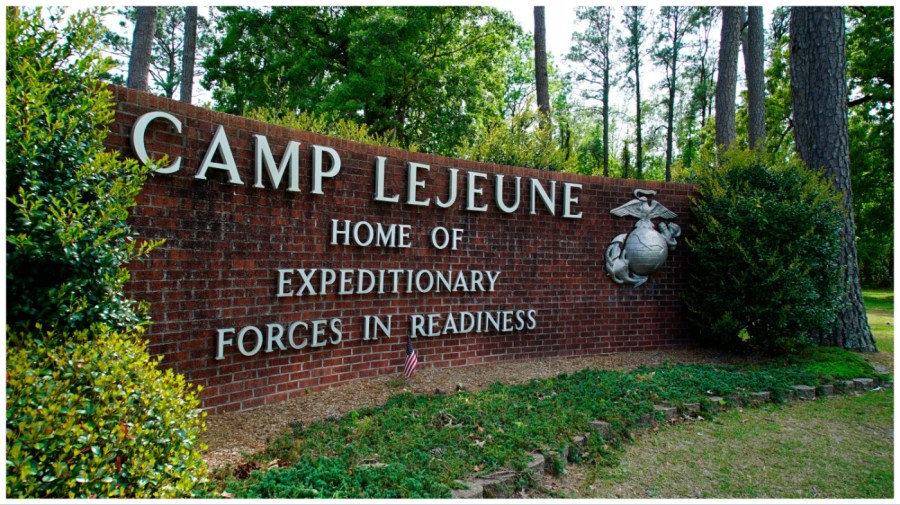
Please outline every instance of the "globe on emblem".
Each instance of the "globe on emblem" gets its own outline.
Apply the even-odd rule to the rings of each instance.
[[[655,218],[672,219],[678,215],[646,197],[657,194],[655,190],[634,189],[635,199],[610,211],[614,215],[621,217],[628,216],[638,218],[631,233],[617,235],[606,249],[606,270],[611,279],[618,284],[629,284],[636,288],[645,283],[648,275],[658,270],[666,261],[669,251],[675,249],[677,237],[682,233],[680,227],[674,223],[658,223],[658,230],[651,219]]]
[[[668,246],[666,239],[654,229],[649,227],[638,227],[631,232],[625,242],[625,249],[629,263],[629,267],[632,272],[639,275],[648,275],[659,269],[664,263],[667,258]]]

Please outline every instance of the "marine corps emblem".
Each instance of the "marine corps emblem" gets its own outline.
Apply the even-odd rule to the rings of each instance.
[[[620,217],[631,216],[638,219],[631,233],[621,234],[615,237],[606,250],[606,267],[608,276],[617,284],[629,284],[636,288],[646,282],[648,275],[660,268],[666,260],[669,251],[673,251],[676,245],[676,239],[681,233],[680,227],[674,223],[659,223],[657,229],[651,220],[655,218],[674,219],[677,215],[656,201],[646,198],[656,194],[655,190],[634,189],[635,198],[627,203],[612,210],[612,214]]]

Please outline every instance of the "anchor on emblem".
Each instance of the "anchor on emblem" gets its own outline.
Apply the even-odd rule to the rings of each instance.
[[[613,215],[621,217],[629,216],[639,218],[630,234],[621,234],[615,237],[606,250],[606,267],[608,276],[617,284],[629,284],[636,288],[647,281],[648,275],[659,269],[665,261],[669,251],[673,251],[676,245],[676,239],[681,233],[680,227],[674,223],[658,223],[658,231],[651,220],[656,218],[674,219],[677,215],[656,201],[646,198],[656,194],[655,190],[635,189],[633,193],[636,198],[610,211]]]

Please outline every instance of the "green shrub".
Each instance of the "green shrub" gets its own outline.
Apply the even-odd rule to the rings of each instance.
[[[719,166],[698,167],[695,178],[700,195],[691,206],[697,220],[694,237],[686,240],[692,253],[689,288],[685,300],[701,335],[723,345],[742,345],[774,352],[788,351],[805,342],[810,331],[826,329],[833,321],[840,303],[839,233],[843,217],[838,198],[830,185],[795,159],[777,161],[765,154],[732,148]]]
[[[244,114],[248,118],[264,122],[320,134],[363,143],[413,151],[418,151],[418,146],[414,144],[409,146],[402,145],[393,134],[380,135],[370,131],[368,126],[354,122],[344,118],[332,119],[325,115],[307,111],[296,113],[292,111],[258,108]]]
[[[38,322],[57,331],[56,335],[70,335],[99,321],[118,329],[136,328],[146,320],[146,308],[124,297],[123,288],[130,276],[124,265],[148,252],[157,242],[138,245],[126,220],[148,171],[133,161],[123,162],[102,146],[114,114],[109,90],[99,79],[111,66],[110,60],[100,57],[101,11],[76,12],[62,28],[63,11],[52,9],[45,18],[41,9],[24,9],[7,17],[6,122],[7,246],[7,325],[15,331],[7,343],[18,346],[18,337]]]
[[[526,111],[509,119],[498,122],[491,126],[485,127],[481,137],[467,143],[458,149],[457,156],[463,159],[543,170],[564,171],[574,171],[576,167],[576,157],[568,155],[565,149],[559,147],[553,137],[553,129],[551,125],[542,128],[538,126],[538,111]]]
[[[77,335],[56,346],[43,346],[43,340],[57,341],[61,335],[38,334],[23,340],[26,344],[16,349],[10,349],[7,356],[7,393],[6,484],[8,497],[31,498],[141,497],[146,498],[189,497],[200,489],[206,477],[206,468],[200,452],[203,448],[194,443],[203,428],[198,399],[180,375],[158,369],[158,359],[149,358],[144,342],[133,335],[111,332],[99,325],[90,331],[94,335]]]

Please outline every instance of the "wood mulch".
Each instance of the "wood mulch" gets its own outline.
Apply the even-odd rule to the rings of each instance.
[[[316,420],[345,414],[362,407],[382,405],[393,395],[403,392],[418,394],[451,394],[459,388],[469,391],[476,391],[498,382],[506,384],[526,383],[533,378],[546,378],[587,368],[608,369],[629,369],[641,366],[653,366],[665,363],[727,363],[732,364],[752,362],[755,358],[707,349],[680,349],[667,351],[650,351],[582,357],[552,357],[533,360],[437,369],[424,369],[420,367],[408,382],[399,375],[360,380],[323,391],[314,392],[277,404],[262,406],[251,410],[211,415],[206,418],[207,430],[201,438],[208,448],[205,457],[210,469],[244,463],[246,455],[260,450],[295,423],[307,425]]]

